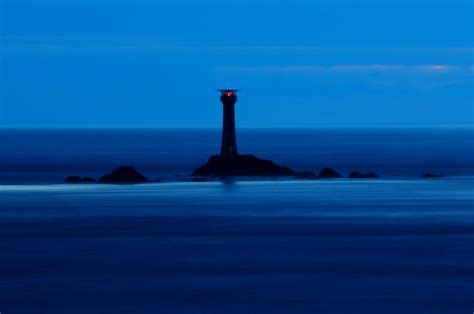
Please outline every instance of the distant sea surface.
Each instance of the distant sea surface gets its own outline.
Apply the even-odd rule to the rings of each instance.
[[[318,171],[327,165],[346,175],[352,170],[377,172],[383,178],[375,180],[272,180],[227,180],[223,182],[180,182],[219,149],[220,132],[216,130],[26,130],[0,129],[0,312],[5,314],[148,313],[394,313],[473,313],[474,307],[474,134],[472,129],[347,129],[316,129],[238,130],[238,142],[240,153],[251,153],[298,170]],[[134,166],[151,179],[162,178],[164,183],[136,185],[64,185],[62,180],[69,175],[98,177],[122,164]],[[424,172],[445,174],[445,178],[426,180],[419,177]]]
[[[210,155],[218,153],[220,148],[220,130],[165,129],[79,130],[24,130],[0,129],[0,183],[61,183],[66,176],[77,174],[98,177],[120,165],[133,165],[152,179],[160,177],[165,180],[179,180],[179,176],[189,175],[195,168],[207,161]],[[417,177],[424,172],[434,172],[453,176],[474,175],[474,129],[324,129],[286,129],[258,130],[244,129],[238,131],[238,147],[241,153],[250,153],[299,170],[319,171],[322,167],[330,166],[346,175],[353,170],[376,172],[387,177]]]

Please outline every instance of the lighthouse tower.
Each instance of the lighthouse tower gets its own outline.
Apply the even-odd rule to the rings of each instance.
[[[270,160],[261,159],[253,155],[239,155],[237,151],[235,121],[235,104],[237,101],[237,93],[240,90],[232,89],[217,90],[221,93],[220,99],[223,104],[223,119],[222,142],[221,151],[220,155],[212,155],[206,164],[202,165],[193,172],[193,176],[215,176],[219,177],[240,176],[294,176],[295,172],[287,167],[281,166],[276,164]]]
[[[234,108],[237,101],[237,97],[236,93],[240,90],[232,89],[224,89],[222,90],[217,90],[222,93],[220,99],[223,104],[223,122],[222,137],[221,152],[221,156],[229,157],[233,157],[238,155],[236,140],[235,119],[235,110]]]

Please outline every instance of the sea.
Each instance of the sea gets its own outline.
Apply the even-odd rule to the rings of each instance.
[[[417,313],[472,313],[474,309],[474,129],[470,127],[322,127],[315,128],[238,129],[238,152],[253,154],[299,171],[319,172],[323,167],[331,167],[346,177],[352,171],[378,173],[381,179],[358,179],[230,178],[207,182],[189,182],[193,170],[219,151],[220,129],[0,129],[0,314],[47,314],[188,313],[192,314],[277,313]],[[120,165],[131,165],[152,180],[161,179],[159,183],[129,185],[63,184],[64,177],[75,175],[97,178]],[[445,175],[441,178],[424,179],[420,176],[427,172]]]

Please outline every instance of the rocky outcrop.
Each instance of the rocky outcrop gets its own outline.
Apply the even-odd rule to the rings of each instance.
[[[426,173],[422,175],[422,178],[428,179],[433,178],[441,178],[445,176],[443,175],[430,173]]]
[[[103,176],[99,179],[99,183],[108,183],[125,184],[142,183],[146,183],[150,181],[143,175],[134,168],[129,166],[121,166],[110,173]]]
[[[193,176],[220,176],[224,177],[231,176],[291,176],[295,174],[294,171],[286,167],[278,165],[269,160],[260,159],[253,155],[244,155],[230,156],[212,155],[206,164],[198,168],[193,172]]]
[[[73,183],[71,184],[78,183],[93,183],[97,182],[97,180],[89,177],[82,177],[82,178],[79,176],[70,176],[65,179],[64,178],[64,183]]]
[[[326,179],[333,178],[342,178],[342,175],[336,171],[330,168],[327,167],[320,171],[319,175],[318,173],[318,178]]]
[[[300,172],[296,172],[294,177],[297,179],[318,179],[318,175],[310,171],[302,171]]]
[[[210,180],[206,178],[198,177],[194,177],[196,178],[192,178],[191,181],[192,182],[209,182]]]
[[[381,177],[377,174],[373,173],[362,173],[355,171],[354,171],[350,173],[348,177],[352,179],[368,179],[379,178]]]

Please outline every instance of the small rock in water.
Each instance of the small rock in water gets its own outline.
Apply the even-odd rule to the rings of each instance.
[[[64,181],[66,183],[80,183],[82,180],[80,176],[71,176],[67,177]]]
[[[194,182],[209,182],[210,180],[206,178],[198,177],[194,177],[196,178],[192,178],[191,181]]]
[[[318,177],[321,178],[342,178],[342,175],[336,171],[330,168],[326,167],[319,173]]]
[[[316,174],[310,171],[302,171],[300,172],[296,172],[295,174],[295,178],[300,179],[316,179],[319,177]]]
[[[80,176],[69,176],[63,181],[66,183],[94,183],[97,181],[94,179],[89,177],[85,177],[81,178]]]
[[[426,173],[422,175],[422,178],[441,178],[445,176],[443,175],[430,173]]]
[[[131,183],[145,183],[150,182],[144,175],[137,171],[134,167],[126,166],[121,166],[110,173],[103,176],[99,179],[99,183],[118,183],[122,184]]]
[[[375,178],[379,178],[381,177],[377,174],[373,173],[362,173],[355,171],[354,171],[350,173],[349,178],[354,179],[366,179]]]

